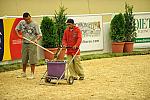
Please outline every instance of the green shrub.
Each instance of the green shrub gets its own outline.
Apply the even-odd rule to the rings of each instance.
[[[125,4],[125,12],[124,16],[125,20],[125,41],[130,42],[130,41],[134,41],[136,36],[137,36],[136,30],[135,21],[133,13],[133,6],[129,6],[128,4]]]
[[[57,40],[58,37],[56,33],[56,28],[54,22],[51,18],[47,17],[43,17],[43,20],[42,20],[40,28],[41,28],[42,36],[42,46],[46,48],[53,48],[57,47],[58,43],[57,41],[58,39]]]
[[[122,13],[115,15],[111,21],[110,28],[110,32],[111,40],[114,42],[123,42],[125,37],[124,35],[125,31],[125,27],[124,16],[123,17]]]
[[[62,39],[64,31],[66,28],[66,23],[67,17],[66,16],[67,14],[65,12],[67,8],[64,8],[64,6],[60,6],[60,8],[58,12],[56,10],[55,12],[54,16],[55,14],[54,19],[54,20],[56,28],[56,32],[58,37],[57,40],[59,48],[60,47],[62,43]]]

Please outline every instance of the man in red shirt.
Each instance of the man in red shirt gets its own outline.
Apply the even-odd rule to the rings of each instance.
[[[78,51],[78,52],[76,56],[70,65],[69,67],[68,65],[69,69],[70,75],[74,77],[74,79],[77,79],[77,76],[79,76],[79,80],[83,80],[84,79],[84,75],[83,68],[81,65],[80,60],[80,50],[79,52],[78,50],[81,43],[82,39],[82,34],[80,30],[76,25],[75,27],[74,20],[72,19],[68,19],[66,23],[68,26],[64,32],[63,39],[62,38],[62,43],[64,47],[70,47],[68,48],[67,49],[67,58],[69,63],[73,57],[76,53]]]

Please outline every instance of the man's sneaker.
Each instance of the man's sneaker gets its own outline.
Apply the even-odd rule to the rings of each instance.
[[[17,75],[17,78],[22,78],[26,77],[26,73],[22,73],[19,75]]]
[[[32,75],[26,78],[28,79],[32,79],[30,80],[35,79],[34,74],[30,74]]]
[[[74,77],[73,76],[74,80],[78,80],[78,77]],[[67,78],[64,78],[64,80],[67,80]]]
[[[84,80],[84,77],[80,77],[79,80]]]
[[[78,80],[78,77],[74,77],[74,80]]]

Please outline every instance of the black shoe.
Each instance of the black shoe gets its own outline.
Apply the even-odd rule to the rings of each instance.
[[[74,80],[78,80],[78,78],[76,77],[74,77]]]
[[[79,80],[84,80],[84,77],[80,77]]]

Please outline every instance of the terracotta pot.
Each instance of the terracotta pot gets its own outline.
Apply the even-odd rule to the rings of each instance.
[[[54,54],[48,53],[50,52],[44,51],[45,59],[48,59],[49,61],[54,60],[54,56],[55,52],[56,53],[58,48],[45,48],[52,52],[54,53]]]
[[[133,50],[133,42],[125,42],[124,48],[123,52],[131,53]]]
[[[65,52],[66,52],[66,48],[62,48],[62,49],[59,55],[58,56],[58,60],[64,60]]]
[[[113,42],[112,45],[112,52],[115,53],[122,53],[123,51],[124,46],[124,42]]]

